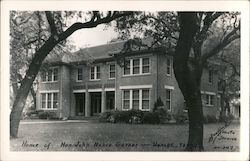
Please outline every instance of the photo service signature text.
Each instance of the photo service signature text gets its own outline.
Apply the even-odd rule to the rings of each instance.
[[[235,132],[234,130],[227,130],[227,129],[231,123],[232,122],[226,122],[225,125],[220,128],[214,133],[211,134],[209,138],[208,143],[210,143],[214,144],[216,140],[217,142],[217,140],[220,141],[236,141],[237,139],[235,136],[234,138]]]

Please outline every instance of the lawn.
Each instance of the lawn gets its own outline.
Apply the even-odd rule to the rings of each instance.
[[[19,138],[10,140],[10,146],[12,151],[183,151],[188,138],[188,125],[166,124],[160,125],[119,124],[84,122],[66,122],[62,123],[32,123],[20,124],[19,133]],[[227,127],[216,137],[211,138],[211,135],[215,135],[219,128],[224,127],[225,124],[221,123],[217,124],[208,124],[204,125],[204,145],[205,151],[239,151],[239,123],[232,123]]]

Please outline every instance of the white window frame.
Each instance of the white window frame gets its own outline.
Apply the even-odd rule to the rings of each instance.
[[[172,59],[168,57],[167,56],[166,67],[166,74],[167,76],[171,76],[172,74]],[[168,68],[170,68],[170,73],[168,73]],[[169,61],[170,64],[168,64],[168,59]]]
[[[151,58],[149,57],[142,57],[138,58],[133,58],[129,59],[130,63],[129,62],[130,67],[130,71],[129,74],[125,74],[125,66],[123,69],[123,76],[132,76],[143,75],[147,75],[151,73]],[[147,58],[149,59],[149,72],[147,73],[143,73],[143,69],[142,71],[143,65],[143,59],[144,59]],[[137,74],[133,74],[133,66],[134,68],[133,64],[133,60],[136,60],[134,59],[139,59],[139,73]]]
[[[212,106],[210,107],[214,106],[215,102],[215,95],[211,94],[205,94],[206,98],[204,99],[206,99],[205,104],[207,106]],[[212,101],[211,97],[213,97],[213,104],[211,104],[211,99]],[[207,100],[207,96],[208,98],[208,103]]]
[[[76,73],[76,81],[78,82],[82,82],[83,80],[83,68],[77,68]],[[79,69],[81,69],[82,73],[81,71],[82,79],[80,81],[78,75],[79,77]]]
[[[100,80],[101,76],[101,69],[100,66],[97,65],[95,66],[90,67],[90,81],[96,81]],[[97,67],[99,67],[100,69],[100,78],[97,79]],[[91,78],[91,68],[94,67],[94,79]]]
[[[110,64],[109,65],[109,79],[115,79],[116,77],[116,64],[114,63]],[[111,71],[111,65],[114,65],[115,68],[114,71]],[[111,77],[111,72],[114,72],[115,76],[113,77]]]
[[[122,90],[122,109],[123,111],[127,111],[132,109],[132,90]],[[127,109],[124,108],[124,93],[125,91],[129,91],[129,108]],[[126,98],[126,100],[127,100],[127,99]]]
[[[51,67],[47,70],[42,72],[41,75],[41,82],[44,83],[49,83],[58,82],[59,76],[59,68],[57,67]],[[50,81],[48,81],[48,74],[49,70],[52,70],[52,80]],[[55,77],[54,70],[57,69],[57,80],[54,80],[54,75]],[[46,78],[45,82],[43,79],[43,74],[45,74],[45,80]]]
[[[139,90],[139,110],[144,111],[150,111],[150,101],[151,103],[150,96],[151,90],[148,88],[137,89],[139,88],[135,89],[123,89],[122,92],[122,110],[124,111],[131,110],[133,106],[133,91],[135,90]],[[142,109],[142,90],[148,90],[149,92],[149,99],[148,97],[149,103],[149,109]],[[124,109],[124,91],[129,91],[129,109]]]
[[[54,106],[54,94],[57,93],[57,102],[59,106],[59,92],[57,91],[50,91],[48,92],[40,92],[41,100],[40,109],[43,110],[56,110],[58,109],[58,105],[57,108],[52,107]],[[42,94],[45,94],[45,108],[42,108],[42,100],[43,102],[42,98]],[[51,94],[51,98],[50,102],[51,108],[48,108],[48,94]]]

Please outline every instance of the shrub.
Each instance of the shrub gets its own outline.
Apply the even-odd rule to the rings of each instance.
[[[158,107],[164,106],[163,102],[159,96],[158,98],[154,104],[154,106],[153,111],[157,110]]]
[[[149,124],[156,124],[160,123],[160,120],[158,114],[154,112],[145,112],[142,119],[142,123]]]
[[[139,110],[130,110],[126,112],[130,113],[128,114],[129,116],[129,123],[132,123],[137,124],[142,122],[143,115],[144,115],[143,111]]]
[[[234,117],[230,112],[230,114],[226,116],[224,115],[220,115],[219,120],[221,122],[228,122],[233,120],[234,118]]]
[[[178,123],[182,124],[188,121],[188,115],[183,113],[176,113],[178,114],[174,115],[174,119],[176,120],[176,123]]]
[[[204,116],[204,123],[216,123],[218,121],[216,117],[217,116],[211,115],[206,115],[208,116]]]
[[[40,112],[42,113],[38,113],[38,118],[41,119],[57,119],[56,113],[54,112]]]
[[[111,114],[112,116],[112,112],[111,111],[107,111],[102,113],[101,114],[99,117],[99,121],[102,122],[111,122],[109,121]]]
[[[164,108],[159,108],[159,107],[152,113],[156,113],[154,114],[158,115],[160,123],[165,123],[170,121],[171,119],[171,114],[167,112]]]

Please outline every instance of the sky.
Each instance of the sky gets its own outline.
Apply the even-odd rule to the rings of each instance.
[[[116,38],[118,34],[114,31],[114,28],[110,27],[104,30],[105,26],[106,25],[100,25],[96,27],[88,29],[82,29],[75,32],[69,37],[69,41],[70,40],[72,44],[76,46],[76,49],[88,47],[95,46],[103,44],[107,44],[108,42],[114,38]]]

